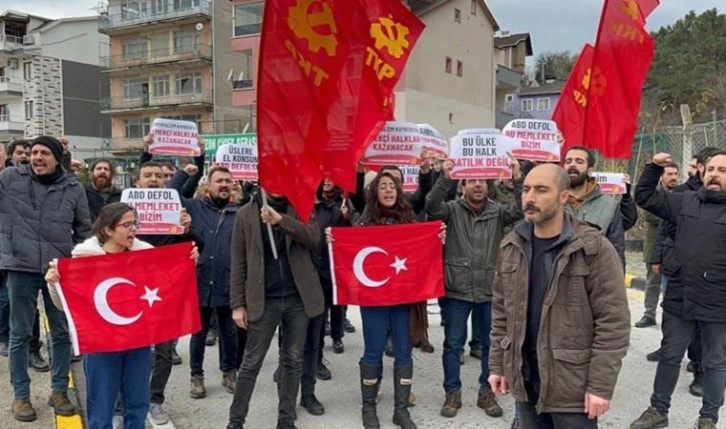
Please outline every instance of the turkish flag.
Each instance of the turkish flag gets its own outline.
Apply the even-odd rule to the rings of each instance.
[[[552,115],[552,120],[556,122],[558,129],[563,135],[565,142],[561,150],[563,158],[569,147],[583,145],[584,137],[585,108],[587,104],[588,89],[590,84],[590,72],[593,55],[593,46],[587,43],[583,48],[568,78]]]
[[[337,305],[384,306],[421,302],[444,295],[443,265],[442,256],[443,245],[438,236],[441,231],[441,221],[400,225],[360,227],[356,228],[332,228],[333,241],[329,246],[334,288],[334,300]]]
[[[597,40],[594,49],[591,69],[589,75],[589,87],[585,112],[585,131],[583,143],[588,147],[600,151],[605,158],[629,159],[636,130],[640,108],[642,90],[653,58],[655,45],[652,38],[645,28],[645,20],[642,11],[647,11],[653,1],[619,0],[605,0]]]
[[[58,287],[68,322],[75,354],[123,351],[165,342],[199,331],[201,327],[197,291],[195,263],[190,257],[192,242],[150,249],[98,256],[59,259],[58,266],[62,282]]]
[[[260,184],[270,193],[285,195],[305,222],[312,211],[315,193],[324,176],[348,191],[355,191],[356,165],[367,145],[386,121],[393,119],[393,88],[400,77],[410,52],[424,26],[400,1],[380,0],[315,1],[310,0],[267,0],[265,4],[261,42],[257,89],[257,124]]]

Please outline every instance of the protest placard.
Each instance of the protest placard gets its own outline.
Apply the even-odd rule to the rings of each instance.
[[[182,208],[178,192],[173,189],[168,189],[150,188],[146,189],[134,188],[129,188],[122,192],[121,202],[127,203],[135,209],[140,226],[137,230],[138,235],[158,234],[161,235],[178,235],[183,234],[184,228],[181,224],[181,212]]]
[[[560,146],[557,140],[557,126],[555,122],[548,120],[518,119],[509,122],[502,131],[503,134],[511,138],[516,143],[516,147],[512,149],[512,155],[517,159],[547,162],[560,162]]]
[[[421,136],[418,124],[403,122],[387,122],[379,134],[373,140],[366,150],[361,162],[368,166],[399,165],[415,165],[420,163],[422,147]]]
[[[501,130],[494,128],[473,128],[471,129],[463,129],[458,131],[456,135],[478,135],[482,134],[486,135],[495,134],[501,134]]]
[[[153,140],[149,147],[149,153],[156,155],[189,156],[198,156],[202,153],[198,143],[198,128],[196,123],[189,121],[174,120],[161,118],[155,118],[152,124],[151,133],[153,136]]]
[[[592,174],[600,188],[600,189],[603,194],[616,195],[624,194],[627,190],[625,180],[625,173],[597,172]]]
[[[513,143],[509,138],[501,134],[485,134],[463,133],[452,138],[450,144],[450,157],[454,162],[454,168],[451,174],[452,179],[497,179],[510,178],[512,174],[508,153],[513,147]]]
[[[231,144],[252,145],[256,146],[257,142],[256,133],[246,133],[244,134],[211,134],[202,136],[205,144],[205,156],[212,159],[216,155],[218,148],[224,144]]]
[[[421,135],[422,150],[428,150],[436,158],[444,158],[448,157],[449,149],[448,141],[434,128],[428,124],[419,124],[419,131]]]
[[[420,165],[404,165],[398,167],[402,170],[403,178],[403,184],[402,188],[403,192],[416,192],[419,186],[419,181]]]
[[[258,161],[257,144],[223,144],[217,149],[215,165],[229,169],[234,180],[254,181],[258,181],[258,173],[257,169]]]

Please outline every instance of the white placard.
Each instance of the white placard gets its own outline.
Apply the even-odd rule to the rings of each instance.
[[[159,118],[155,118],[152,124],[151,133],[153,136],[153,140],[149,147],[149,153],[156,155],[189,156],[198,156],[202,153],[198,143],[199,134],[197,124],[193,122]]]
[[[234,180],[254,181],[258,181],[258,172],[257,168],[258,162],[258,155],[256,141],[255,144],[223,144],[217,149],[216,156],[216,165],[222,167],[229,169]]]
[[[452,138],[450,144],[450,156],[455,165],[450,176],[454,179],[499,179],[510,178],[512,174],[508,153],[512,148],[514,143],[507,137],[500,134],[485,134],[463,133]]]
[[[625,173],[597,172],[592,175],[598,184],[602,193],[610,195],[616,195],[625,194],[627,191],[625,180]]]
[[[122,193],[121,202],[129,204],[135,209],[140,226],[137,230],[138,235],[158,234],[159,235],[178,235],[183,234],[184,228],[181,224],[181,213],[182,207],[178,193],[175,189],[157,188],[127,188]]]
[[[421,137],[418,124],[403,122],[387,122],[381,131],[374,139],[366,150],[361,162],[368,166],[401,165],[415,165],[420,163],[422,147]]]
[[[560,162],[560,146],[557,140],[557,126],[555,122],[548,120],[518,119],[509,122],[502,131],[503,134],[511,138],[518,145],[512,151],[512,155],[517,159],[545,162]]]
[[[421,135],[421,141],[423,150],[427,150],[433,154],[437,158],[444,158],[448,157],[449,149],[449,145],[447,140],[434,128],[428,124],[419,124],[419,131]]]

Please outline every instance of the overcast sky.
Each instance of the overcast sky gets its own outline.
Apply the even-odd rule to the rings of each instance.
[[[602,4],[602,0],[486,0],[502,30],[531,33],[535,56],[545,51],[556,51],[569,50],[575,52],[579,51],[584,43],[594,41]],[[1,0],[0,10],[11,9],[51,18],[92,15],[96,14],[95,7],[99,5],[99,0]],[[654,30],[674,22],[691,10],[700,13],[708,9],[720,7],[719,12],[723,13],[726,8],[723,0],[661,0],[661,4],[648,19],[648,29]]]

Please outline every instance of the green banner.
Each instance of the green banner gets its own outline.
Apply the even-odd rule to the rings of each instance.
[[[253,145],[257,144],[256,133],[247,133],[243,134],[222,134],[202,135],[205,143],[205,157],[211,157],[215,155],[217,150],[221,145],[226,144]]]

